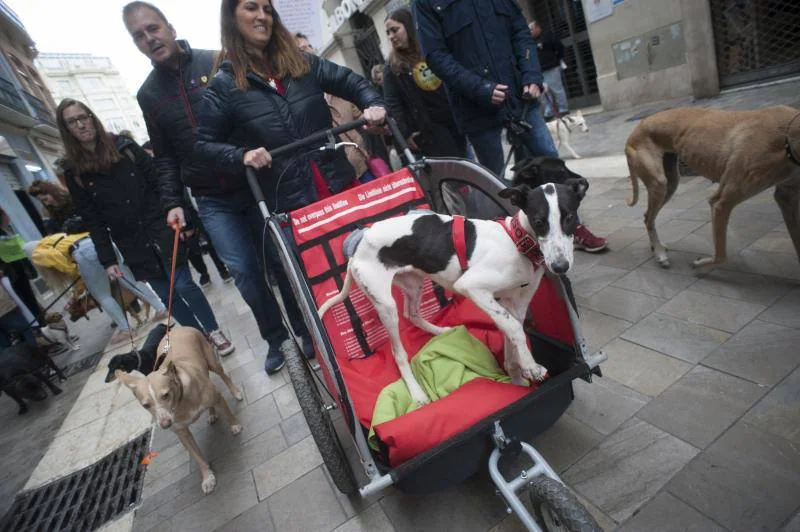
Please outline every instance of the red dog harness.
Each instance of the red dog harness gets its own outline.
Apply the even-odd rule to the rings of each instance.
[[[540,267],[544,262],[544,257],[537,241],[523,228],[519,218],[519,212],[515,216],[503,219],[496,220],[505,230],[514,243],[518,251],[529,259],[536,268]],[[467,258],[465,228],[465,218],[456,214],[453,219],[452,237],[456,255],[458,259],[461,270],[464,271],[467,269]]]

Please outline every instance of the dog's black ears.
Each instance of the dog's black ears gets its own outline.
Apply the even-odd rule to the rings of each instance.
[[[527,193],[530,189],[525,185],[518,186],[514,186],[501,190],[498,194],[500,198],[507,199],[511,202],[511,204],[518,207],[522,207],[525,203]]]
[[[565,185],[571,188],[576,195],[579,201],[583,199],[589,187],[588,181],[584,178],[573,178],[565,181]]]
[[[518,162],[511,168],[512,172],[517,173],[524,171],[527,171],[534,175],[538,175],[539,171],[539,167],[537,159],[532,157],[528,157]]]

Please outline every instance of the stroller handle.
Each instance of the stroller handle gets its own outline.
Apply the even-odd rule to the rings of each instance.
[[[303,139],[279,147],[269,152],[273,159],[290,154],[322,140],[331,139],[340,134],[358,128],[367,124],[367,119],[361,118],[360,119],[345,123],[335,127],[317,132]],[[256,170],[250,166],[245,166],[245,172],[247,181],[257,203],[261,204],[266,201],[258,181]],[[388,115],[385,122],[399,149],[409,157],[413,158],[395,120]]]

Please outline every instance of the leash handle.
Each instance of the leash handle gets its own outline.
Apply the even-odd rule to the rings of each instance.
[[[169,324],[171,320],[174,295],[174,284],[178,249],[180,241],[180,233],[181,229],[178,223],[174,223],[173,226],[174,232],[174,236],[172,254],[170,279],[168,303],[167,328],[166,335],[166,342],[163,355],[168,353],[170,345],[169,334],[170,336],[170,329]],[[153,371],[157,369],[160,357],[156,355]]]

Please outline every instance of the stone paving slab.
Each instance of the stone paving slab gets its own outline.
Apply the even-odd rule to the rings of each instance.
[[[800,361],[798,346],[800,341],[800,330],[780,326],[757,320],[749,324],[738,333],[703,360],[703,364],[719,369],[763,385],[773,385],[782,379],[796,367]]]
[[[669,492],[680,498],[717,522],[732,530],[750,531],[758,529],[775,530],[797,510],[800,490],[800,449],[794,444],[740,421],[672,480],[668,486]]]
[[[660,394],[691,369],[691,365],[680,360],[624,340],[618,337],[604,348],[609,358],[603,365],[603,374],[631,389],[648,396],[654,397]]]
[[[686,532],[722,532],[726,530],[693,508],[666,492],[662,492],[646,505],[623,526],[619,528],[619,532],[639,532],[645,530],[649,532],[670,532],[678,530]]]
[[[705,448],[738,419],[764,394],[765,390],[756,384],[701,366],[697,366],[667,390],[644,407],[636,416],[687,442],[698,448]]]
[[[600,509],[618,522],[623,521],[632,515],[634,511],[660,490],[674,474],[681,470],[698,452],[696,448],[637,418],[633,418],[624,424],[564,474],[564,480],[584,496],[598,505]]]

